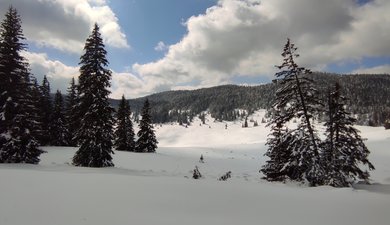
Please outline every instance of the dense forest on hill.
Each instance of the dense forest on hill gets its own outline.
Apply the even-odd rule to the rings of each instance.
[[[188,123],[196,116],[202,117],[202,113],[208,110],[212,117],[220,121],[225,120],[229,121],[246,117],[248,113],[251,114],[254,110],[262,108],[267,109],[271,108],[274,96],[277,86],[274,82],[255,86],[224,85],[215,87],[181,91],[170,91],[159,93],[136,99],[130,99],[130,106],[136,118],[139,113],[145,98],[149,98],[152,109],[152,116],[155,123],[175,122]],[[315,81],[316,86],[320,93],[323,104],[326,105],[326,95],[329,87],[337,81],[341,84],[343,93],[349,100],[347,106],[349,111],[357,116],[358,124],[364,125],[379,126],[383,125],[385,119],[390,117],[390,75],[342,75],[336,74],[316,72],[310,75]],[[115,108],[120,100],[112,100],[112,103]]]

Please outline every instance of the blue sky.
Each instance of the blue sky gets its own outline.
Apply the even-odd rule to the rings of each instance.
[[[65,92],[71,77],[78,77],[78,64],[84,43],[94,23],[98,23],[108,51],[109,67],[113,72],[111,90],[111,97],[118,98],[123,94],[128,98],[134,98],[161,91],[183,89],[192,89],[230,83],[252,85],[271,81],[276,70],[274,66],[281,63],[281,50],[288,36],[297,45],[301,54],[298,63],[313,70],[342,73],[390,73],[390,46],[388,40],[390,28],[390,1],[384,0],[293,0],[115,0],[0,0],[0,12],[3,17],[9,5],[13,5],[21,14],[22,24],[28,45],[28,51],[24,53],[35,76],[40,80],[47,74],[54,93],[56,88]]]

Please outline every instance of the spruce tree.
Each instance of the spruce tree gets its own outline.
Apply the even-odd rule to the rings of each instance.
[[[369,151],[361,138],[357,129],[353,127],[356,121],[345,109],[346,98],[341,95],[341,89],[339,83],[336,83],[333,91],[329,91],[328,98],[328,108],[326,112],[328,118],[325,124],[326,130],[326,138],[323,144],[323,150],[322,159],[326,174],[326,184],[337,187],[345,187],[350,186],[357,178],[362,179],[368,182],[370,172],[359,169],[359,165],[367,165],[368,169],[374,169],[374,167],[368,160]]]
[[[40,102],[41,106],[41,112],[40,121],[42,129],[40,140],[40,144],[43,145],[49,145],[51,140],[50,128],[51,124],[51,115],[53,107],[52,106],[52,102],[50,92],[51,92],[50,85],[50,84],[45,74],[43,79],[41,87],[40,86],[41,92],[41,98]]]
[[[112,115],[114,111],[108,100],[111,72],[107,67],[108,63],[106,56],[107,53],[104,47],[103,41],[97,24],[95,24],[92,34],[87,39],[84,49],[84,53],[81,57],[80,66],[80,73],[78,89],[79,93],[79,103],[77,106],[77,114],[81,116],[80,127],[76,134],[76,138],[79,142],[80,146],[73,158],[73,163],[75,166],[94,167],[105,167],[114,166],[111,154],[113,154],[112,148],[113,132],[113,126],[114,120]]]
[[[133,127],[133,124],[130,117],[131,116],[131,112],[129,102],[125,99],[124,94],[121,99],[118,110],[116,114],[117,127],[115,133],[115,145],[117,150],[130,151],[135,151],[135,141],[134,139],[135,135]]]
[[[138,138],[136,142],[136,152],[155,152],[157,148],[158,140],[157,142],[153,127],[150,112],[150,108],[149,101],[147,98],[144,103],[144,105],[142,109],[142,115],[141,113],[142,118],[139,125],[139,130],[137,134]]]
[[[67,143],[71,146],[77,146],[77,141],[75,135],[80,123],[80,119],[81,115],[78,115],[77,110],[77,106],[79,99],[78,97],[77,86],[75,83],[75,79],[73,78],[72,77],[70,84],[70,85],[67,90],[66,102],[65,111],[66,127],[68,131]]]
[[[266,143],[269,147],[268,151],[265,154],[269,159],[260,171],[265,175],[265,179],[269,181],[283,181],[289,177],[294,177],[289,172],[289,171],[283,168],[289,160],[292,154],[291,150],[288,146],[294,139],[290,132],[287,132],[287,128],[285,128],[281,122],[276,120],[279,118],[276,114],[275,117],[275,121],[271,121],[268,125],[270,126],[271,130]]]
[[[281,171],[273,171],[272,174],[276,174],[287,175],[290,179],[298,181],[307,181],[313,186],[322,184],[324,175],[321,167],[319,149],[318,145],[320,141],[312,124],[312,121],[320,105],[318,98],[317,90],[314,87],[313,80],[309,78],[311,71],[298,65],[295,61],[299,55],[296,53],[297,49],[293,43],[288,39],[282,54],[283,58],[283,63],[277,68],[281,70],[275,74],[277,78],[276,83],[277,83],[276,98],[273,107],[278,113],[271,121],[275,125],[269,124],[276,132],[295,118],[300,119],[297,128],[293,129],[286,129],[286,132],[277,135],[275,140],[269,140],[269,148],[266,154],[278,158],[288,159],[287,163],[283,160],[275,163],[283,163],[280,165],[271,166],[273,168],[279,168]],[[286,139],[293,139],[286,144]],[[277,179],[285,179],[283,176]],[[279,148],[281,144],[284,148]],[[270,176],[269,179],[275,179]],[[264,169],[268,167],[266,164]]]
[[[33,135],[38,142],[39,144],[39,139],[42,135],[42,130],[41,117],[42,113],[41,108],[41,90],[37,80],[35,77],[31,76],[31,83],[30,87],[31,91],[31,99],[32,109],[30,113],[32,115],[32,119],[34,122],[33,124],[34,128],[32,129]]]
[[[39,155],[44,152],[38,148],[38,143],[33,135],[37,133],[34,130],[36,122],[34,112],[34,106],[31,81],[31,75],[25,58],[20,55],[20,52],[26,49],[26,45],[22,42],[24,38],[21,25],[21,19],[16,9],[10,7],[3,20],[0,26],[0,120],[0,162],[7,163],[28,163],[37,164],[39,161]]]
[[[68,146],[68,138],[69,134],[67,128],[66,129],[64,110],[63,98],[61,93],[58,89],[55,95],[53,109],[51,121],[50,131],[51,137],[51,145],[56,146]]]

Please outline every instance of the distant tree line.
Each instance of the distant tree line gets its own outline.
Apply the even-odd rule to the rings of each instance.
[[[277,89],[276,83],[269,83],[256,86],[248,86],[226,85],[195,90],[177,91],[170,91],[154,94],[146,97],[134,99],[130,99],[129,102],[134,112],[134,119],[139,115],[144,101],[147,97],[152,107],[151,114],[154,122],[159,123],[175,122],[187,124],[191,124],[194,118],[202,116],[207,110],[216,121],[233,121],[237,119],[245,119],[246,115],[252,113],[258,109],[271,109],[273,100]],[[348,100],[346,106],[351,114],[356,115],[357,124],[361,125],[378,126],[383,126],[386,120],[390,118],[390,75],[367,74],[355,75],[344,75],[318,72],[314,72],[309,76],[315,81],[313,85],[319,92],[319,98],[326,106],[328,89],[333,86],[336,81],[343,87],[343,94]],[[114,107],[118,106],[119,100],[115,100],[111,99],[111,103]],[[324,121],[324,115],[319,115],[318,119]]]
[[[137,140],[134,134],[130,108],[128,102],[123,98],[117,113],[108,100],[111,72],[107,67],[106,51],[99,31],[99,27],[96,23],[92,32],[86,41],[83,54],[80,59],[80,73],[78,85],[72,78],[65,100],[61,92],[57,90],[53,99],[51,95],[50,83],[45,75],[40,86],[28,67],[28,61],[21,55],[21,51],[26,49],[25,39],[23,35],[20,16],[14,8],[10,7],[0,28],[0,163],[39,163],[39,156],[44,152],[38,147],[47,145],[60,146],[79,146],[72,161],[75,166],[98,167],[113,166],[112,157],[114,147],[119,150],[139,152],[155,152],[158,144],[153,128],[149,102],[145,100],[141,115],[140,126]]]

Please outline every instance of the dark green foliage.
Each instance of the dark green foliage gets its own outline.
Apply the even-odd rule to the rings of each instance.
[[[73,77],[67,91],[66,102],[65,113],[66,123],[66,127],[68,131],[69,134],[67,140],[69,146],[77,146],[77,142],[75,134],[79,127],[81,117],[82,116],[77,113],[77,105],[79,101],[79,99],[77,89],[77,85],[75,84],[75,80]]]
[[[126,97],[122,96],[122,99],[119,105],[116,115],[117,127],[115,133],[115,145],[117,150],[130,151],[135,151],[135,135],[133,127],[133,124],[131,120],[131,112],[130,107],[128,101],[124,98]]]
[[[228,172],[221,176],[218,180],[221,181],[225,181],[230,178],[231,178],[231,171],[228,171]]]
[[[107,52],[104,48],[103,41],[99,32],[99,28],[96,23],[91,35],[87,39],[84,49],[84,53],[81,57],[80,66],[80,73],[78,89],[79,93],[79,103],[77,106],[77,114],[81,117],[80,127],[75,135],[80,145],[80,147],[73,157],[73,164],[77,166],[94,167],[103,167],[114,166],[111,154],[112,154],[113,126],[114,120],[112,115],[114,111],[111,107],[108,100],[109,90],[107,89],[110,85],[111,71],[106,68],[108,64],[106,57]]]
[[[41,145],[46,145],[50,144],[51,134],[50,135],[51,118],[51,114],[53,109],[52,104],[50,84],[46,76],[44,76],[41,87],[40,86],[41,91],[40,110],[41,114],[40,115],[40,121],[42,130],[41,135],[39,138],[39,141]]]
[[[276,89],[277,83],[276,83],[248,87],[244,86],[230,85],[226,85],[189,91],[169,91],[147,96],[153,109],[151,115],[155,123],[178,122],[178,112],[185,112],[189,115],[194,116],[202,115],[204,111],[210,109],[211,116],[218,121],[224,120],[230,121],[243,118],[247,115],[241,115],[237,109],[243,109],[250,113],[257,109],[268,109],[272,108],[272,104]],[[319,98],[326,106],[327,102],[327,88],[337,80],[343,87],[345,95],[349,100],[346,104],[348,110],[353,114],[358,116],[357,124],[362,125],[368,125],[383,126],[386,119],[390,117],[390,75],[349,75],[331,74],[315,72],[307,76],[314,81],[314,86],[319,92]],[[139,115],[142,108],[145,98],[131,99],[129,101],[135,117]],[[119,100],[113,100],[113,106],[119,105]],[[324,114],[320,114],[320,119],[324,118]]]
[[[197,166],[195,166],[195,169],[193,171],[193,179],[198,179],[202,178],[202,176]]]
[[[282,54],[284,58],[283,63],[278,67],[281,71],[276,73],[277,81],[277,88],[275,102],[273,107],[277,112],[269,125],[273,131],[268,142],[269,149],[266,154],[272,159],[263,167],[262,171],[265,172],[266,179],[273,180],[284,180],[287,175],[290,179],[299,181],[306,180],[313,186],[322,184],[322,180],[323,172],[320,166],[319,150],[318,145],[320,141],[312,125],[312,121],[320,106],[316,89],[314,88],[313,81],[307,76],[311,71],[297,65],[294,59],[300,56],[296,53],[297,49],[293,43],[288,39]],[[300,120],[297,129],[283,129],[284,126],[295,118]]]
[[[389,129],[390,129],[390,119],[387,119],[385,122],[384,126],[386,130]]]
[[[379,126],[383,126],[387,118],[390,118],[390,75],[377,75],[371,74],[349,75],[343,75],[323,73],[316,73],[313,77],[317,87],[320,92],[320,96],[326,107],[328,94],[328,89],[333,86],[336,81],[343,87],[343,94],[347,100],[345,103],[346,107],[351,114],[359,116],[357,118],[356,124],[362,125]]]
[[[38,142],[40,136],[41,137],[42,136],[42,132],[41,117],[42,112],[41,109],[41,101],[40,103],[41,98],[41,94],[40,87],[35,77],[31,76],[31,83],[30,87],[31,91],[31,100],[32,108],[30,113],[32,117],[33,122],[34,120],[32,131],[31,131]]]
[[[58,89],[55,95],[55,96],[52,115],[50,129],[50,136],[51,134],[50,144],[54,146],[68,146],[69,133],[66,127],[66,123],[65,119],[64,110],[63,98],[61,93]]]
[[[155,135],[151,118],[150,113],[150,107],[148,99],[146,99],[142,111],[142,115],[141,113],[142,118],[139,125],[139,130],[137,134],[138,138],[137,142],[136,143],[136,152],[154,152],[156,151],[158,142]]]
[[[44,152],[38,148],[38,144],[34,136],[37,132],[35,131],[37,122],[36,119],[35,101],[33,95],[33,88],[27,62],[19,53],[25,49],[25,45],[21,41],[25,39],[22,32],[21,21],[16,9],[10,7],[0,27],[0,121],[0,162],[7,163],[28,163],[37,164],[39,161],[39,155]]]
[[[356,121],[350,114],[345,111],[345,103],[346,99],[341,94],[340,85],[336,83],[334,90],[329,92],[328,99],[328,106],[326,111],[327,119],[325,124],[326,128],[326,139],[323,143],[323,150],[322,159],[326,174],[326,183],[336,187],[346,187],[351,185],[357,178],[362,179],[368,182],[369,174],[367,171],[362,171],[359,167],[359,165],[367,165],[370,170],[374,169],[374,167],[368,160],[369,151],[361,138],[357,129],[353,127]]]
[[[242,127],[244,128],[248,128],[248,119],[246,116],[244,123]]]

